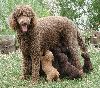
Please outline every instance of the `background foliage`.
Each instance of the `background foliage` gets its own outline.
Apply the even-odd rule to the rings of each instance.
[[[9,32],[8,18],[10,14],[16,6],[16,5],[23,4],[28,4],[32,6],[35,11],[38,15],[38,17],[41,17],[50,15],[47,8],[42,2],[42,0],[0,0],[0,29],[2,30],[2,34],[9,34],[7,33],[12,34],[14,33],[11,31]]]
[[[92,0],[89,6],[88,5],[88,9],[89,17],[88,15],[89,19],[88,17],[89,23],[89,27],[92,28],[94,29],[92,30],[100,30],[100,0]]]
[[[57,15],[66,16],[71,19],[76,23],[77,23],[80,28],[84,30],[90,29],[93,30],[99,30],[100,28],[100,4],[99,6],[100,0],[0,0],[0,31],[1,29],[3,34],[9,34],[7,33],[13,34],[13,31],[9,32],[8,19],[9,15],[13,9],[14,9],[16,5],[23,4],[28,4],[32,6],[36,13],[37,13],[38,17],[41,17],[51,15]]]

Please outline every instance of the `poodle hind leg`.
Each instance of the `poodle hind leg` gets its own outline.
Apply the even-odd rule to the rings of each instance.
[[[72,45],[70,44],[68,45],[69,47],[68,46],[70,53],[70,60],[69,60],[71,64],[80,70],[82,70],[82,68],[81,64],[79,60],[79,56],[78,53],[79,55],[78,50],[76,46],[77,45]]]
[[[91,71],[92,70],[93,70],[92,62],[91,64],[90,58],[88,53],[82,53],[81,55],[84,59],[83,71],[87,73]]]
[[[65,40],[64,44],[67,48],[68,46],[68,48],[70,55],[70,63],[74,66],[80,70],[82,70],[82,68],[81,64],[79,60],[78,46],[78,45],[76,32],[74,31],[71,32],[70,30],[70,32],[66,30],[64,30],[63,32],[64,36],[64,40],[65,38],[64,42]]]
[[[90,58],[90,55],[89,57],[87,46],[86,48],[85,43],[82,38],[82,37],[78,31],[77,33],[77,37],[78,43],[82,52],[81,55],[84,59],[84,64],[83,68],[84,72],[88,72],[92,70],[93,68]]]

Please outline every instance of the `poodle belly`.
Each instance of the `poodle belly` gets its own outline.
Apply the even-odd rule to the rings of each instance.
[[[49,34],[51,35],[44,35],[43,42],[42,43],[44,44],[41,44],[43,48],[48,49],[53,48],[59,44],[60,40],[60,36],[56,35],[55,35]],[[49,36],[49,37],[48,38],[48,36]]]

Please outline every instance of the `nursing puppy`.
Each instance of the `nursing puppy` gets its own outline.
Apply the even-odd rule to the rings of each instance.
[[[59,79],[59,75],[60,75],[56,68],[55,69],[52,65],[52,60],[54,60],[54,58],[52,52],[51,53],[48,49],[45,55],[46,56],[42,56],[41,61],[42,69],[45,73],[47,77],[47,81],[59,80],[57,79]]]

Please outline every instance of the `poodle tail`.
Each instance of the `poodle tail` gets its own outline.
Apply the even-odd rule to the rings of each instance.
[[[87,51],[87,49],[85,43],[82,38],[82,37],[79,32],[78,30],[77,33],[77,37],[78,43],[80,47],[80,48],[82,51],[82,52],[86,53]]]
[[[87,46],[86,48],[85,43],[82,38],[79,32],[77,32],[77,35],[78,43],[80,47],[80,48],[82,51],[81,55],[84,59],[84,63],[83,70],[84,72],[88,72],[94,69],[93,68],[90,58],[90,57],[88,53]]]

